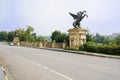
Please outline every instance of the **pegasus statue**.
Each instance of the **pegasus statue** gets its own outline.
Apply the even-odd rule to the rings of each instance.
[[[78,15],[73,14],[69,12],[69,14],[73,17],[75,21],[73,23],[74,28],[82,28],[80,27],[80,23],[86,15],[87,18],[88,16],[86,13],[88,12],[84,10],[85,11],[80,11],[76,14]]]

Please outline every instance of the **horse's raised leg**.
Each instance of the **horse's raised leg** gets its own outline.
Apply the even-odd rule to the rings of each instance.
[[[73,22],[73,25],[75,29],[76,27],[76,22]]]
[[[80,23],[78,23],[78,28],[82,28],[80,26]]]

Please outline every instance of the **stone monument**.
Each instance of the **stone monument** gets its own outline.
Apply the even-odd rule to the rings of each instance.
[[[20,44],[20,42],[19,37],[14,37],[13,41],[14,45],[15,45],[19,46]]]
[[[70,49],[80,49],[78,48],[86,42],[86,34],[87,30],[86,29],[78,28],[72,28],[74,29],[70,29],[68,30],[69,34],[69,41]]]
[[[74,28],[72,29],[70,29],[68,30],[69,34],[69,44],[70,46],[69,45],[70,49],[79,49],[79,47],[85,43],[86,43],[86,36],[87,30],[82,28],[81,29],[80,23],[85,16],[88,17],[86,13],[85,15],[86,11],[85,10],[83,11],[79,11],[77,14],[77,15],[70,13],[69,14],[75,19],[75,23],[74,21],[73,24]]]
[[[20,45],[20,41],[18,35],[19,35],[18,32],[15,32],[15,36],[13,40],[14,45],[20,46],[18,45]]]

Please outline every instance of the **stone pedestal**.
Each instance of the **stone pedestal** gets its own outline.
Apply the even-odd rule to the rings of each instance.
[[[85,43],[86,43],[86,36],[87,30],[86,29],[78,28],[72,28],[74,29],[70,29],[68,30],[69,34],[69,41],[70,49],[79,49],[79,47]]]
[[[14,45],[20,46],[18,45],[20,45],[20,41],[18,37],[14,37],[13,41]]]

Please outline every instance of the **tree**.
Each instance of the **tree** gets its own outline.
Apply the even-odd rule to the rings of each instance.
[[[104,42],[104,44],[112,44],[112,40],[108,37],[105,37]]]
[[[66,41],[64,40],[68,41],[68,37],[67,34],[63,33],[60,32],[60,31],[54,30],[56,31],[52,32],[52,34],[51,38],[53,42],[55,40],[57,42],[61,42],[59,43]]]
[[[56,41],[56,42],[60,42],[60,43],[65,41],[67,39],[67,35],[65,33],[61,33],[58,37]]]
[[[0,34],[0,41],[7,41],[8,37],[8,33],[5,31],[1,31]]]
[[[27,26],[26,33],[28,34],[32,34],[32,33],[34,30],[35,29],[31,27],[33,26]]]
[[[36,33],[33,33],[32,36],[34,37],[34,41],[37,41],[37,38]]]
[[[52,31],[52,35],[51,38],[53,42],[55,40],[56,42],[59,36],[60,38],[61,32],[56,30],[53,32]]]
[[[30,26],[28,26],[26,30],[20,28],[20,29],[15,30],[15,33],[17,33],[20,40],[21,41],[26,41],[31,42],[36,41],[36,33],[33,33],[34,30],[35,29]]]
[[[13,39],[15,36],[15,31],[11,31],[9,32],[8,33],[8,41],[13,41]]]
[[[119,45],[120,45],[120,35],[119,35],[115,38],[115,42]]]
[[[40,42],[46,42],[48,41],[44,38],[46,37],[41,36],[37,36],[37,41]]]
[[[106,36],[102,36],[99,34],[97,32],[95,36],[93,36],[93,41],[96,43],[104,43],[105,37]]]
[[[86,35],[86,42],[93,42],[93,38],[91,33],[90,35],[89,31]]]
[[[34,30],[35,29],[30,26],[28,26],[25,32],[26,36],[26,41],[32,42],[35,41],[35,38],[32,34],[32,33]]]
[[[20,29],[16,29],[15,32],[15,36],[16,34],[17,33],[20,40],[21,41],[26,41],[26,37],[27,35],[24,29],[18,28]]]

